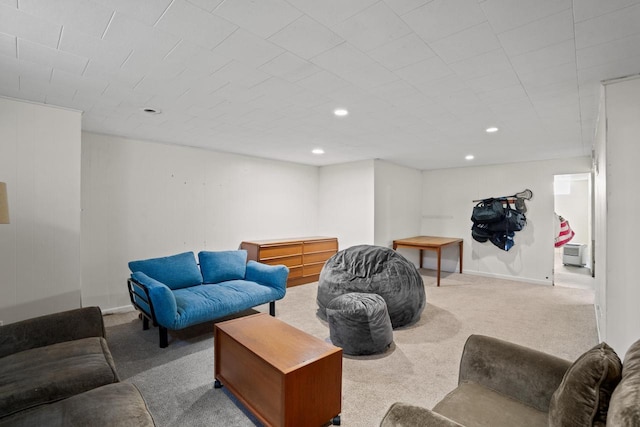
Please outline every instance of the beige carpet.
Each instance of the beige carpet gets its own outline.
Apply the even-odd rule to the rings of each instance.
[[[439,289],[435,284],[435,271],[422,270],[427,293],[427,306],[418,323],[394,331],[394,344],[386,353],[374,356],[344,357],[342,426],[365,427],[376,426],[390,405],[396,400],[431,407],[456,385],[460,355],[465,341],[470,334],[483,334],[502,338],[572,360],[597,343],[592,290],[545,286],[444,272]],[[105,316],[110,344],[121,378],[139,385],[158,424],[162,426],[185,425],[254,426],[255,422],[249,419],[227,393],[213,389],[213,343],[210,325],[172,335],[168,349],[157,348],[157,330],[142,331],[140,321],[131,314]],[[286,322],[324,340],[328,340],[329,334],[327,324],[316,316],[317,283],[289,288],[285,299],[277,303],[277,317]],[[268,311],[265,305],[259,311]]]

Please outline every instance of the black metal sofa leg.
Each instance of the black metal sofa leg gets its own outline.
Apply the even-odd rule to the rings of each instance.
[[[271,301],[269,304],[269,313],[270,315],[275,317],[275,301]]]
[[[167,328],[160,326],[158,327],[159,333],[159,344],[160,348],[166,348],[168,345],[168,333]]]
[[[143,326],[143,330],[148,330],[149,328],[149,320],[146,316],[142,316]]]

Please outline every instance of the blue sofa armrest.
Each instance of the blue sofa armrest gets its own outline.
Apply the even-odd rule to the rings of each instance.
[[[259,283],[273,288],[280,291],[282,296],[284,296],[286,292],[286,284],[289,272],[289,269],[283,265],[269,265],[250,260],[247,264],[245,279],[251,281]]]
[[[152,320],[163,327],[171,329],[175,323],[177,315],[177,306],[175,297],[171,289],[162,283],[152,278],[141,272],[134,272],[131,276],[132,280],[146,290],[149,301],[145,301],[146,297],[135,291],[137,297],[141,297],[141,303],[147,303],[150,314],[154,317]]]

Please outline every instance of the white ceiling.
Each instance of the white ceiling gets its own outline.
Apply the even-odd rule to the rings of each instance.
[[[420,169],[429,169],[590,155],[596,120],[600,81],[640,73],[640,0],[130,0],[0,0],[0,95],[82,110],[82,130],[316,165],[322,165],[377,158]],[[338,107],[349,109],[349,116],[337,119],[331,112]],[[161,109],[162,114],[151,115],[141,111],[146,107]],[[496,134],[484,133],[489,125],[501,128]],[[320,146],[327,152],[319,157],[310,152]],[[476,157],[470,162],[463,158],[470,153]]]

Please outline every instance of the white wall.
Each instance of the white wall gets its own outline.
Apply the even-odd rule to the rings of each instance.
[[[367,160],[358,162],[320,167],[319,172],[318,203],[318,229],[320,235],[333,236],[338,238],[339,248],[343,249],[360,244],[374,244],[374,233],[375,229],[374,218],[375,207],[374,178],[374,160]]]
[[[526,281],[534,283],[551,284],[554,258],[554,204],[553,185],[554,175],[559,174],[589,172],[591,163],[588,157],[569,159],[519,163],[427,171],[423,172],[422,218],[421,234],[464,238],[464,272]],[[527,226],[515,235],[515,246],[508,251],[500,250],[489,242],[481,243],[472,239],[470,218],[474,204],[471,200],[512,195],[528,188],[534,193],[533,199],[527,202]],[[443,271],[456,271],[458,259],[457,248],[443,251],[442,267]],[[436,263],[435,252],[425,251],[424,267],[435,268]]]
[[[640,288],[637,265],[638,245],[640,241],[640,228],[636,226],[637,214],[640,210],[640,198],[637,193],[637,184],[640,180],[640,170],[637,165],[640,154],[640,145],[637,140],[640,133],[640,79],[636,78],[605,85],[606,125],[605,159],[598,158],[598,164],[606,161],[606,169],[599,169],[598,174],[606,174],[605,189],[606,193],[605,228],[607,257],[604,275],[606,290],[606,327],[603,338],[622,356],[631,344],[640,338]],[[602,266],[596,266],[596,275],[603,272]]]
[[[421,171],[411,168],[400,166],[384,161],[376,160],[374,164],[375,168],[375,215],[374,244],[379,246],[392,247],[393,240],[403,238],[420,235],[421,198],[422,190],[422,178]],[[418,251],[400,248],[399,252],[409,259],[417,263],[419,258]]]
[[[11,224],[0,226],[0,320],[8,323],[59,311],[80,307],[81,276],[80,271],[80,132],[81,116],[78,112],[0,98],[0,180],[7,183]]]
[[[83,305],[100,305],[103,310],[129,305],[126,282],[129,272],[127,264],[131,260],[162,256],[188,251],[237,249],[242,240],[297,237],[317,234],[317,204],[318,168],[282,162],[88,133],[82,134],[82,241]]]

